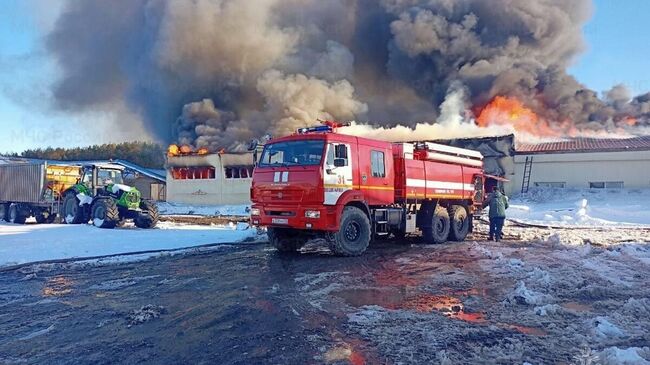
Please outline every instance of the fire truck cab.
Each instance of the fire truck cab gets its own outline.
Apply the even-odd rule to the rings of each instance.
[[[391,235],[400,238],[420,230],[426,243],[440,243],[448,240],[463,240],[472,227],[472,215],[482,202],[483,186],[482,157],[478,152],[428,143],[393,143],[335,133],[330,125],[300,129],[293,135],[273,140],[266,144],[254,172],[251,190],[251,224],[268,227],[269,241],[281,252],[297,251],[311,238],[323,238],[336,254],[348,256],[360,255],[366,250],[371,240],[385,238]]]

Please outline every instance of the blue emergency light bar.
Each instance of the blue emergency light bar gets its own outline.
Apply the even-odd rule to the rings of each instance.
[[[309,127],[301,128],[297,129],[297,134],[303,134],[321,132],[333,132],[332,127],[325,125],[320,125],[322,126]]]

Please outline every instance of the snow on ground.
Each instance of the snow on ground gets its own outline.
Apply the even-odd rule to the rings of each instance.
[[[508,218],[525,223],[562,227],[563,226],[599,227],[616,226],[645,226],[650,227],[650,190],[631,189],[611,190],[595,189],[591,190],[575,189],[531,189],[530,193],[514,196],[510,202],[510,207],[507,211]]]
[[[0,222],[0,267],[37,261],[110,255],[153,250],[166,250],[225,242],[237,242],[257,237],[257,230],[248,228],[247,224],[213,225],[188,225],[169,222],[159,222],[155,229],[140,229],[128,224],[125,228],[107,229],[100,229],[90,225],[40,224],[17,225]]]
[[[206,206],[198,205],[191,205],[167,202],[158,202],[157,205],[160,213],[164,215],[192,215],[215,216],[248,216],[249,214],[250,205],[204,205]]]

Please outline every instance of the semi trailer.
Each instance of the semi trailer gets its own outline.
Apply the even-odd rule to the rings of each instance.
[[[80,174],[80,167],[69,165],[56,165],[44,162],[40,163],[27,163],[5,164],[0,165],[0,219],[8,222],[22,224],[33,215],[38,223],[52,223],[56,219],[60,206],[60,200],[62,193],[75,184]]]
[[[391,235],[400,238],[419,231],[426,243],[441,243],[449,240],[462,241],[473,228],[473,217],[481,208],[484,197],[484,182],[483,161],[480,152],[427,142],[394,143],[336,133],[335,127],[331,124],[300,129],[293,135],[272,140],[266,144],[254,171],[251,192],[251,225],[267,227],[269,242],[282,252],[296,251],[312,238],[323,238],[335,254],[347,256],[360,255],[366,250],[371,240],[385,238]]]
[[[112,228],[123,225],[127,220],[132,219],[138,228],[154,228],[159,218],[157,206],[152,202],[141,199],[140,191],[123,183],[123,166],[109,163],[98,163],[82,165],[50,164],[46,162],[0,164],[0,219],[13,223],[24,224],[27,218],[35,216],[37,223],[53,223],[58,216],[64,224],[84,224],[90,221],[96,226],[102,228]]]

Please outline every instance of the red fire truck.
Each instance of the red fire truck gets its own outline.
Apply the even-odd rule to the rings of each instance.
[[[427,142],[407,143],[393,143],[340,134],[330,125],[299,129],[294,135],[272,140],[265,145],[254,172],[251,190],[251,224],[268,227],[269,240],[279,251],[287,252],[299,250],[309,239],[324,238],[334,253],[346,256],[360,255],[366,250],[371,240],[385,238],[391,235],[400,238],[420,230],[426,243],[441,243],[449,240],[462,241],[472,229],[472,216],[482,205],[484,181],[482,154],[475,151]]]

